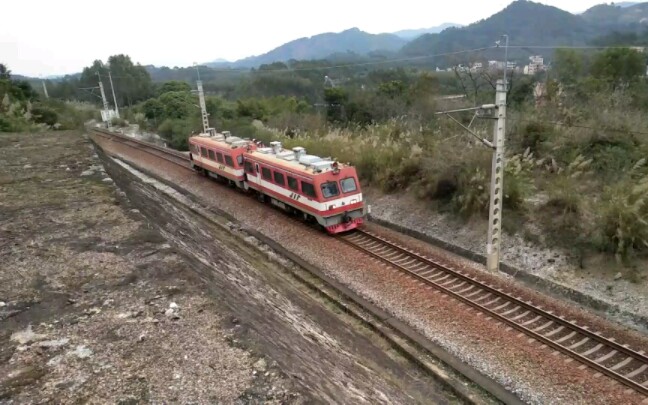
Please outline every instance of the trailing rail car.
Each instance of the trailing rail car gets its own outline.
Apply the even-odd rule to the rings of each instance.
[[[220,134],[214,132],[193,136],[189,139],[192,167],[211,177],[224,179],[231,184],[248,192],[255,193],[262,199],[288,212],[299,214],[306,220],[317,221],[330,235],[357,228],[364,220],[364,202],[355,168],[335,161],[308,154],[304,148],[298,147],[288,150],[283,149],[280,142],[272,142],[270,147],[261,147],[251,141],[232,136],[227,132]]]

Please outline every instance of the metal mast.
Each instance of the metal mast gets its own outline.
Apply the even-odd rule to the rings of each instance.
[[[200,79],[199,70],[198,66],[196,66],[197,73],[198,75],[197,86],[199,98],[199,102],[201,110],[202,121],[203,125],[203,133],[209,133],[209,122],[208,117],[209,115],[206,108],[206,105],[202,82]]]
[[[119,113],[117,101],[116,99],[114,87],[111,75],[111,73],[109,70],[108,74],[111,87],[112,94],[114,102],[115,110],[116,117],[119,118]]]

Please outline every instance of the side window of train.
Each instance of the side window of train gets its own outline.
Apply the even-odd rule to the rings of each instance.
[[[290,176],[287,176],[288,186],[291,190],[296,191],[298,191],[298,180]]]
[[[238,155],[237,158],[237,162],[239,166],[243,165],[243,155]]]
[[[207,149],[203,147],[199,148],[201,149],[201,156],[206,157],[207,157]]]
[[[218,152],[216,154],[217,160],[219,163],[223,163],[224,162],[222,153]]]
[[[276,184],[283,186],[285,185],[285,181],[284,176],[283,174],[278,172],[274,172],[274,180]]]
[[[263,180],[267,180],[271,181],[272,179],[272,174],[270,169],[264,167],[263,166],[261,170],[262,176]]]
[[[255,174],[254,166],[251,162],[247,161],[245,161],[245,166],[244,164],[245,170],[245,172],[250,173],[248,174]]]
[[[215,162],[215,158],[214,151],[210,150],[208,150],[209,159],[214,160]]]
[[[302,191],[306,196],[314,198],[316,197],[315,189],[313,185],[313,184],[307,182],[301,181],[301,187]]]
[[[227,166],[233,167],[234,165],[232,157],[229,155],[225,155],[225,162]]]

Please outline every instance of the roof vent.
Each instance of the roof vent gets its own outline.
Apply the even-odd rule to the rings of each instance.
[[[308,167],[308,166],[312,166],[313,164],[323,160],[319,157],[314,155],[303,155],[299,157],[299,163],[300,163]]]
[[[247,145],[248,143],[247,141],[243,140],[239,140],[237,141],[231,142],[231,145],[234,147],[242,147]]]
[[[272,148],[266,147],[262,147],[264,148],[258,148],[257,151],[264,154],[268,154],[272,153]]]
[[[231,136],[231,132],[229,131],[223,131],[222,133],[223,135],[226,139],[230,137]]]
[[[224,141],[225,139],[224,135],[219,133],[215,134],[213,138],[215,139],[214,140],[220,141]]]
[[[210,137],[212,137],[216,135],[216,129],[214,128],[208,128],[207,131],[207,135],[208,133]]]
[[[295,153],[291,151],[285,151],[278,154],[277,153],[277,158],[289,161],[294,161],[295,159]]]
[[[316,162],[315,162],[310,166],[312,166],[314,171],[319,172],[329,170],[331,170],[334,162],[329,160],[324,160]]]
[[[305,155],[306,153],[306,149],[302,147],[296,147],[292,148],[292,150],[294,153],[297,159],[298,161],[300,157]]]
[[[279,154],[280,153],[282,149],[282,145],[281,142],[277,141],[272,141],[274,142],[270,142],[270,144],[275,154]]]
[[[225,138],[225,142],[229,144],[234,144],[232,143],[243,141],[241,138],[232,136],[227,136],[226,134]]]

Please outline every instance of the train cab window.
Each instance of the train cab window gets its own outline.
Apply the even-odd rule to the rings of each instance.
[[[346,193],[352,192],[357,190],[357,188],[355,180],[353,177],[349,177],[340,181],[341,187],[343,192]]]
[[[274,172],[274,180],[276,184],[283,186],[285,185],[285,179],[283,174],[278,172]]]
[[[338,187],[337,182],[331,181],[332,182],[327,182],[322,184],[321,186],[322,192],[324,198],[328,198],[333,197],[339,195],[339,191]]]
[[[237,158],[237,162],[239,166],[242,166],[243,164],[243,155],[238,155]]]
[[[217,161],[220,163],[224,163],[223,157],[222,153],[218,152],[216,153]]]
[[[245,170],[245,172],[255,175],[254,165],[249,161],[245,161],[245,166],[244,164]]]
[[[234,165],[232,157],[229,155],[225,155],[225,161],[226,165],[231,166],[229,167],[234,167]]]
[[[272,174],[270,169],[263,167],[261,169],[262,177],[264,180],[268,180],[271,181],[272,179]]]
[[[298,191],[298,180],[290,176],[287,176],[288,186],[291,190],[296,191]]]
[[[315,189],[313,185],[313,184],[302,181],[301,182],[301,187],[302,191],[306,196],[314,198],[316,197]]]
[[[208,150],[209,159],[216,161],[215,157],[214,152],[212,150]]]
[[[199,148],[201,149],[201,156],[206,157],[207,157],[208,153],[207,155],[207,149],[203,147]]]

